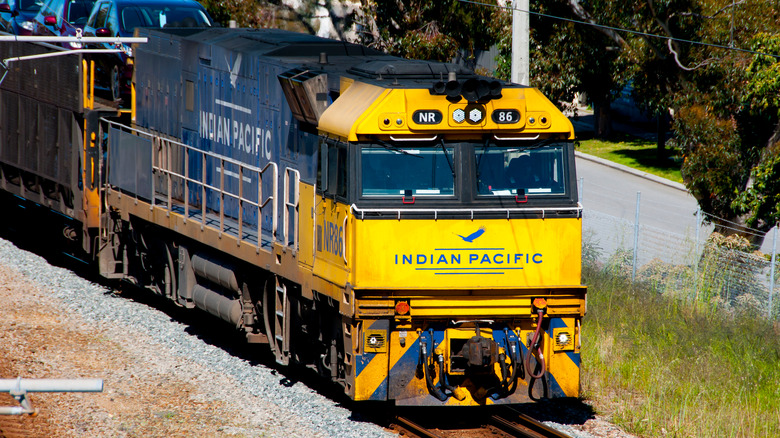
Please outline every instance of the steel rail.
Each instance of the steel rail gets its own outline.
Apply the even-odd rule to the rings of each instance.
[[[406,418],[398,416],[395,420],[400,426],[415,434],[420,437],[425,438],[443,438],[442,436],[435,433],[417,424]]]
[[[532,418],[513,409],[508,409],[512,414],[500,415],[494,415],[490,417],[490,423],[496,427],[514,436],[532,438],[571,438],[571,437]]]

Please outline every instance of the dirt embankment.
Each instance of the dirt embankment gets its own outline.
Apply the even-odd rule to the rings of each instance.
[[[183,364],[157,346],[144,345],[143,336],[106,323],[104,328],[84,322],[79,316],[62,311],[58,303],[37,286],[27,281],[16,271],[0,264],[0,378],[99,378],[104,380],[104,391],[100,393],[30,393],[31,404],[41,412],[36,416],[0,416],[0,437],[47,437],[200,436],[261,435],[262,431],[248,431],[236,407],[212,400],[199,385],[205,376],[190,376],[192,366]],[[18,406],[17,402],[7,393],[1,393],[0,406]]]

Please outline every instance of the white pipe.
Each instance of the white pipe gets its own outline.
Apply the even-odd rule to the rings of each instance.
[[[27,36],[5,35],[0,35],[0,42],[45,42],[49,43],[70,42],[95,43],[123,43],[127,44],[138,43],[148,43],[148,37],[78,37],[74,36],[68,37],[40,36]]]
[[[16,379],[0,379],[0,392],[8,392],[12,394],[28,392],[103,392],[103,379],[26,379],[18,378]]]

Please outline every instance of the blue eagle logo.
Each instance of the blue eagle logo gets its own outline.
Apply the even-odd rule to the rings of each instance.
[[[472,233],[467,236],[464,236],[457,234],[456,235],[466,242],[471,243],[476,239],[483,235],[485,231],[485,226],[481,227],[476,231]]]

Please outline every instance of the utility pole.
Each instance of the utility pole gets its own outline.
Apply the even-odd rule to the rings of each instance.
[[[529,42],[530,38],[529,31],[529,0],[512,0],[512,52],[511,75],[511,82],[524,85],[529,85]]]

